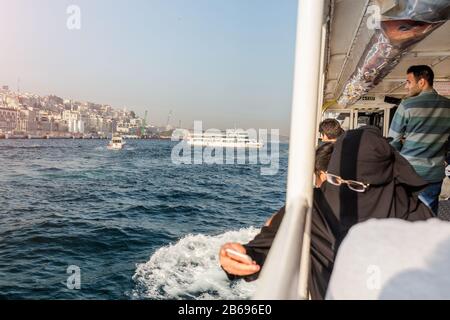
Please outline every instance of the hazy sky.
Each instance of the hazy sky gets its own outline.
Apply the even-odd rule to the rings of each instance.
[[[15,89],[19,77],[21,90],[41,94],[55,94],[65,98],[109,104],[115,107],[128,107],[141,115],[148,109],[150,122],[165,125],[169,111],[173,110],[172,124],[176,125],[180,119],[184,127],[191,127],[194,120],[204,120],[205,126],[224,129],[235,126],[246,128],[279,128],[283,134],[288,133],[292,88],[297,0],[58,0],[0,0],[0,85],[6,84]],[[67,7],[74,4],[81,8],[81,30],[70,31],[66,26],[68,16]]]

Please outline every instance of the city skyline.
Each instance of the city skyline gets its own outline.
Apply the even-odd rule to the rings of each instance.
[[[1,0],[0,25],[2,30],[0,46],[3,61],[0,83],[15,89],[19,78],[21,92],[32,92],[42,96],[51,94],[80,101],[91,101],[136,111],[140,117],[148,109],[150,122],[164,126],[171,109],[176,126],[180,120],[185,128],[197,120],[202,120],[207,127],[224,128],[238,127],[247,128],[277,128],[286,136],[289,132],[289,114],[291,105],[295,39],[296,1],[211,1],[204,0],[136,1],[130,3],[123,1],[42,1],[37,5],[28,0]],[[69,30],[66,25],[68,5],[77,5],[81,11],[81,30]]]
[[[105,137],[114,132],[128,135],[132,134],[143,138],[153,136],[156,128],[148,125],[144,120],[137,117],[134,112],[125,110],[115,109],[109,105],[65,99],[55,95],[41,96],[36,94],[10,91],[8,86],[2,85],[0,89],[0,133],[2,137],[24,137],[28,138],[57,137],[61,138],[78,137],[98,138]]]

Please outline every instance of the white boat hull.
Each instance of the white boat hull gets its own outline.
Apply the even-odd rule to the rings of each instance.
[[[121,150],[123,149],[123,145],[108,145],[107,148],[109,150]]]
[[[244,148],[255,149],[259,149],[263,147],[263,143],[236,143],[216,142],[204,142],[198,141],[200,142],[194,141],[187,141],[188,145],[193,146],[205,147],[218,148]]]
[[[120,138],[119,139],[115,138],[108,144],[107,149],[110,150],[121,150],[123,149],[126,142]]]

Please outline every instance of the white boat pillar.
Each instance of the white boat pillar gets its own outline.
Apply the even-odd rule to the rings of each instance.
[[[309,258],[301,257],[303,253],[309,255],[309,245],[303,241],[307,216],[312,207],[313,185],[313,177],[315,154],[318,105],[322,58],[323,57],[322,44],[323,40],[322,29],[324,22],[325,0],[299,0],[298,12],[293,101],[291,117],[291,124],[288,179],[286,206],[286,213],[271,249],[260,276],[260,281],[255,299],[267,299],[271,300],[286,299],[308,299],[306,288],[309,264]]]

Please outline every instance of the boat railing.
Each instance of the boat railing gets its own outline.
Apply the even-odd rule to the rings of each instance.
[[[294,83],[289,153],[289,161],[286,206],[286,212],[261,273],[260,280],[255,299],[271,300],[288,299],[308,299],[307,285],[309,272],[310,228],[313,188],[314,159],[317,136],[318,106],[321,100],[319,92],[323,91],[324,81],[323,81],[326,28],[324,28],[325,1],[309,0],[300,0],[298,5],[297,36],[295,62]]]

